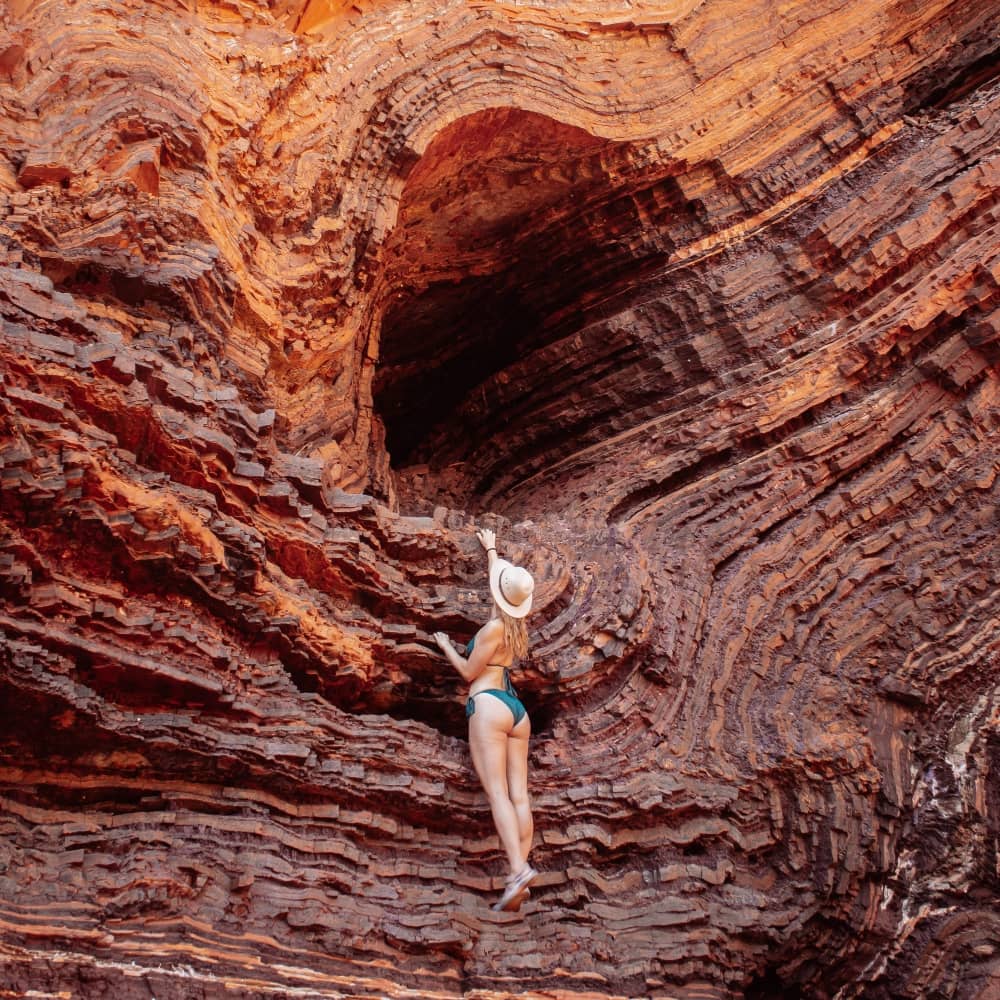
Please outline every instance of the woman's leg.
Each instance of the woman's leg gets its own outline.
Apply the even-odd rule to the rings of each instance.
[[[530,852],[533,835],[533,818],[531,813],[528,789],[528,763],[529,741],[531,733],[530,720],[527,715],[509,733],[507,748],[507,779],[508,791],[517,819],[521,852],[526,861]]]
[[[503,848],[507,854],[511,874],[519,873],[524,867],[526,860],[522,850],[517,814],[508,792],[507,763],[508,733],[513,721],[510,711],[503,702],[487,694],[479,694],[475,700],[475,710],[469,721],[470,750],[474,765],[490,804],[494,822]]]

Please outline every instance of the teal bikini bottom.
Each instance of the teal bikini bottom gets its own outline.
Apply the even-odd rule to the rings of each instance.
[[[481,694],[489,694],[503,702],[512,712],[515,727],[526,714],[526,710],[522,702],[518,698],[516,690],[511,682],[508,669],[503,667],[503,689],[486,689],[468,698],[466,705],[466,717],[471,717],[475,711],[475,705],[474,698]],[[475,638],[474,636],[466,646],[465,656],[469,656],[474,648]]]
[[[468,698],[466,705],[466,716],[471,717],[475,711],[475,703],[474,699],[480,695],[490,695],[502,701],[509,709],[513,716],[515,727],[526,714],[526,709],[517,696],[501,689],[486,689]]]

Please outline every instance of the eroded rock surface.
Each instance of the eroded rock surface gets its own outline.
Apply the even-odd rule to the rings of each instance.
[[[992,998],[1000,992],[1000,559],[997,548],[1000,399],[1000,87],[995,0],[489,2],[15,0],[0,21],[0,997],[385,997]],[[429,640],[439,628],[466,639],[488,612],[475,524],[496,526],[504,554],[528,563],[539,582],[532,655],[519,680],[535,724],[532,776],[541,882],[519,917],[489,911],[504,865],[468,757],[460,686]]]

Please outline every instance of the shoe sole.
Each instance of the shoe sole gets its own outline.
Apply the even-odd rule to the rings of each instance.
[[[522,904],[529,894],[527,889],[514,895],[503,906],[499,902],[490,907],[496,912],[518,912]]]
[[[529,883],[539,876],[537,871],[533,871],[533,873],[524,886],[505,902],[501,901],[493,905],[492,910],[499,912],[514,912],[519,910],[523,902],[530,894]]]

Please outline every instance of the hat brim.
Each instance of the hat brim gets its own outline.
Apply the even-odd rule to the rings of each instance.
[[[489,583],[491,594],[498,607],[512,618],[524,618],[531,610],[533,594],[529,595],[520,605],[513,605],[504,598],[500,588],[500,577],[504,570],[516,568],[507,560],[496,558],[491,566],[489,576]]]

